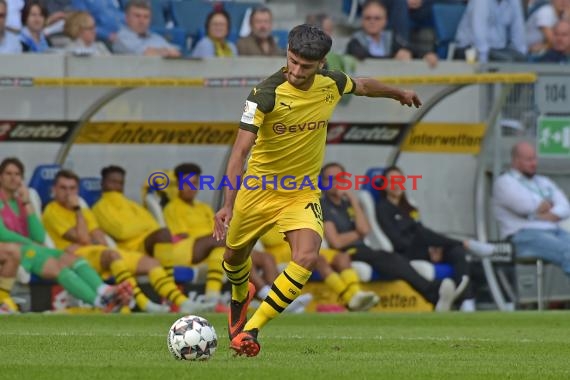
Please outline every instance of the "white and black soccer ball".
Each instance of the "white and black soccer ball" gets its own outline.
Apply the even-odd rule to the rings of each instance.
[[[176,359],[181,360],[207,360],[211,358],[216,350],[217,346],[217,336],[214,327],[204,318],[198,316],[190,315],[178,319],[170,328],[167,339],[167,343],[169,350]]]

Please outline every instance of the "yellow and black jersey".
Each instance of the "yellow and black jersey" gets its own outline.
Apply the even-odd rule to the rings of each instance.
[[[283,68],[252,89],[245,104],[240,124],[240,128],[257,134],[256,143],[252,150],[248,165],[246,176],[254,176],[258,178],[267,178],[265,189],[275,189],[279,191],[298,190],[313,192],[319,192],[317,180],[325,153],[327,123],[343,94],[352,93],[355,88],[354,80],[343,72],[337,71],[318,70],[311,88],[305,91],[294,87],[285,79],[286,68]],[[300,190],[300,184],[309,178],[315,189],[304,186]],[[279,178],[275,184],[270,181],[275,177]],[[296,185],[290,181],[296,181]]]

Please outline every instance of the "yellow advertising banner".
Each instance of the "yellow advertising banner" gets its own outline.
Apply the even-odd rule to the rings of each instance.
[[[85,125],[79,133],[75,141],[78,144],[192,144],[225,145],[232,144],[237,136],[238,124],[227,122],[160,122],[130,121],[128,122],[91,122]]]
[[[486,125],[482,123],[421,123],[414,126],[412,130],[408,135],[402,147],[402,151],[413,152],[457,153],[468,154],[478,154],[480,150],[486,128]]]

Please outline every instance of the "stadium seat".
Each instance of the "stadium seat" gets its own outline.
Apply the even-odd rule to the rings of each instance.
[[[288,39],[288,35],[289,31],[284,29],[277,29],[272,31],[272,34],[278,46],[282,49],[286,49],[287,47]]]
[[[145,206],[150,212],[161,227],[166,227],[166,224],[162,208],[160,203],[160,199],[155,192],[150,192],[145,195]]]
[[[38,195],[41,202],[41,209],[37,211],[39,212],[43,211],[43,207],[52,199],[52,189],[55,177],[58,171],[61,170],[61,166],[56,164],[48,164],[44,165],[40,165],[36,167],[30,179],[28,186],[31,188],[35,189]]]
[[[452,59],[454,48],[454,42],[457,29],[467,5],[457,3],[453,4],[439,3],[435,3],[432,8],[436,37],[436,51],[440,59]]]
[[[380,197],[380,195],[379,191],[373,188],[372,183],[367,183],[363,185],[362,186],[362,191],[368,191],[372,198],[375,203],[379,201]],[[384,173],[385,168],[381,167],[371,167],[366,171],[365,176],[369,178],[370,180],[373,178],[377,176],[383,175]]]
[[[214,8],[212,3],[201,0],[185,0],[183,1],[173,1],[169,3],[172,16],[176,27],[184,29],[189,37],[192,38],[192,47],[203,35],[204,26],[208,15]]]
[[[91,207],[98,201],[101,196],[102,192],[101,185],[101,178],[97,177],[86,177],[80,179],[79,190],[79,196],[84,199],[87,205]]]

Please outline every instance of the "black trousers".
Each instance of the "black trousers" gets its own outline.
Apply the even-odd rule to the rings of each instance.
[[[443,255],[442,262],[450,264],[454,270],[454,280],[457,286],[461,281],[463,275],[469,276],[469,266],[466,259],[467,253],[461,241],[449,238],[430,229],[420,225],[410,247],[406,251],[401,253],[409,260],[422,260],[431,261],[428,250],[429,247],[441,247],[443,251]],[[473,297],[473,291],[470,283],[460,298],[467,299]]]
[[[390,279],[401,279],[407,282],[429,302],[435,305],[439,298],[439,291],[440,281],[428,281],[423,277],[412,267],[407,259],[398,253],[391,253],[380,250],[374,250],[366,246],[358,246],[356,253],[351,255],[352,261],[361,261],[367,263],[383,277]]]

